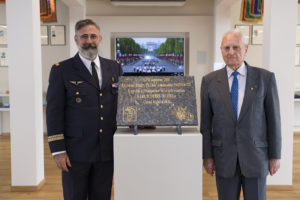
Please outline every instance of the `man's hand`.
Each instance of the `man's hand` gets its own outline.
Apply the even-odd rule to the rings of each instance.
[[[68,170],[69,172],[68,167],[71,167],[71,164],[68,156],[67,153],[60,153],[62,154],[58,154],[53,156],[54,160],[55,161],[58,168],[62,170],[68,172]]]
[[[213,176],[215,171],[215,167],[214,160],[211,158],[207,158],[203,160],[203,164],[206,171],[206,172],[212,176]]]
[[[277,172],[280,167],[280,159],[270,159],[269,162],[269,171],[271,176],[272,176]]]

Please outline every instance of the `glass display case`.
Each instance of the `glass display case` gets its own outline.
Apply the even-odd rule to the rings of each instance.
[[[1,93],[0,94],[0,135],[2,135],[2,112],[8,112],[10,108],[8,107],[10,107],[9,100],[9,94]]]
[[[10,106],[9,101],[9,94],[0,94],[0,110],[4,110],[9,109]]]

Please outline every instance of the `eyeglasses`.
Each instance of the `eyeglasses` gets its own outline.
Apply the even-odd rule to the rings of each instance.
[[[90,37],[91,40],[96,40],[98,37],[99,36],[95,34],[87,35],[89,34],[84,34],[80,36],[81,39],[86,40]]]
[[[238,51],[242,48],[239,46],[224,46],[220,48],[223,48],[221,49],[227,52],[230,51],[231,47],[234,51]]]

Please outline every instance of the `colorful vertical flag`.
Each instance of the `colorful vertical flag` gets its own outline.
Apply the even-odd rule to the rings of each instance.
[[[40,20],[44,22],[55,22],[57,21],[56,10],[56,0],[40,0]]]
[[[250,22],[258,22],[263,20],[264,2],[264,0],[242,0],[241,11],[240,19],[241,21]]]

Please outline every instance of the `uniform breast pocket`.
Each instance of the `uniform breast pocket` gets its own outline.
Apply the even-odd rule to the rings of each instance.
[[[80,104],[86,104],[87,102],[87,96],[86,94],[83,94],[79,95],[74,95],[70,97],[72,98],[70,98],[73,104],[74,103],[75,103],[79,105]]]
[[[118,93],[118,89],[114,88],[113,87],[111,91],[113,95],[117,95]]]
[[[116,103],[116,102],[118,98],[118,89],[117,88],[113,88],[111,89],[112,99],[113,101],[112,102]]]
[[[87,97],[87,92],[85,90],[77,88],[68,88],[67,91],[67,99],[69,103],[81,104],[85,102]]]

